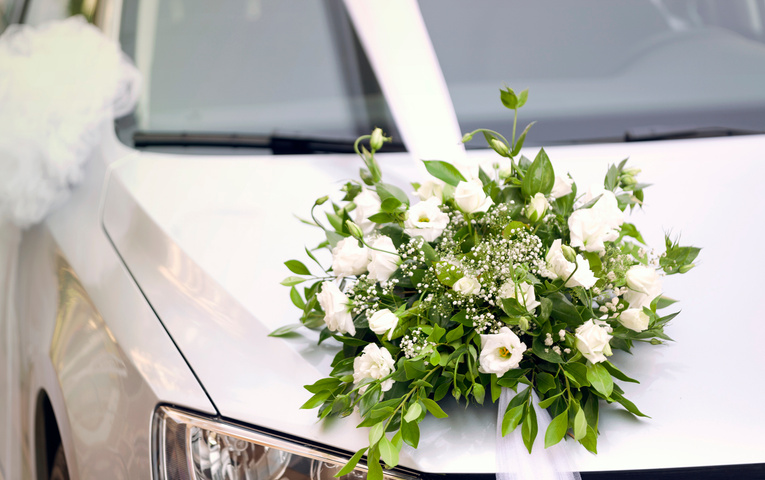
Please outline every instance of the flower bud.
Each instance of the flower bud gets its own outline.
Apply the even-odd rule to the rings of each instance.
[[[542,219],[550,206],[550,205],[545,196],[541,192],[537,192],[531,199],[524,212],[532,223],[536,223]]]
[[[466,133],[462,138],[462,143],[466,143],[472,140],[473,136],[473,134],[471,133]]]
[[[638,182],[637,181],[632,175],[624,175],[620,177],[620,179],[623,185],[627,186],[634,185]]]
[[[350,220],[346,220],[346,225],[350,234],[354,237],[354,238],[359,239],[363,238],[363,232],[359,226],[355,223]]]
[[[686,273],[696,266],[693,263],[691,264],[681,266],[678,270],[678,272],[682,274]]]
[[[384,138],[382,130],[379,127],[374,129],[371,135],[370,142],[370,146],[373,151],[379,150],[383,146]]]
[[[569,262],[574,263],[576,263],[576,253],[573,248],[567,245],[561,245],[561,250],[565,259]]]
[[[634,167],[621,171],[625,174],[631,176],[635,176],[639,174],[642,170],[638,168]]]
[[[528,331],[529,327],[529,322],[528,318],[524,317],[520,317],[519,322],[519,328],[523,331]]]
[[[329,198],[328,196],[325,196],[321,197],[315,201],[315,205],[321,205],[325,203]]]
[[[507,145],[503,142],[493,137],[490,141],[490,146],[499,154],[503,156],[508,156],[509,152]]]

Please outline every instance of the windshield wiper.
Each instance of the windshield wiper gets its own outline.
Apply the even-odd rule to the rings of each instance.
[[[649,141],[716,137],[761,134],[765,133],[765,131],[762,131],[731,127],[719,127],[715,126],[703,127],[661,126],[653,126],[651,127],[638,127],[630,129],[625,132],[623,140],[626,142]]]
[[[309,137],[297,137],[274,135],[231,134],[205,133],[177,133],[139,132],[133,134],[133,141],[136,148],[157,147],[216,147],[270,149],[275,155],[329,153],[355,153],[353,147],[355,140],[333,139]],[[393,142],[385,144],[384,152],[405,152],[406,148],[402,143]]]

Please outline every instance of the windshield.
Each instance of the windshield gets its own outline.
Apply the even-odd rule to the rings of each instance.
[[[347,139],[351,141],[378,126],[395,137],[394,125],[380,89],[355,35],[341,1],[250,0],[142,0],[138,2],[126,0],[123,4],[120,38],[124,49],[134,60],[144,77],[143,91],[135,114],[118,122],[118,135],[131,146],[134,138],[150,138],[153,133],[182,133],[191,137],[201,133],[225,146],[215,134],[273,135],[283,137]]]
[[[663,132],[705,129],[720,134],[765,130],[765,1],[761,0],[578,0],[493,1],[467,2],[459,0],[419,0],[419,4],[452,97],[462,132],[484,127],[503,132],[512,131],[512,114],[498,102],[499,88],[506,84],[517,91],[529,88],[529,101],[519,113],[521,127],[531,120],[539,120],[529,133],[527,145],[650,138]]]

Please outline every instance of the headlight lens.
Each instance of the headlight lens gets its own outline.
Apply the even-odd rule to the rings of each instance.
[[[321,451],[315,448],[249,429],[166,407],[159,407],[155,413],[153,421],[153,467],[155,480],[174,480],[178,479],[201,480],[332,480],[349,458]],[[340,478],[344,480],[366,479],[366,467],[360,464],[355,470]],[[385,480],[412,480],[417,477],[386,472]]]

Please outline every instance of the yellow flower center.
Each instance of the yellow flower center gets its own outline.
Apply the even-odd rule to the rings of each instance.
[[[429,219],[427,215],[425,214],[421,214],[419,218],[419,222],[423,222],[428,223],[429,221]]]
[[[511,352],[505,347],[504,346],[499,348],[499,355],[503,358],[508,358],[511,356]]]

